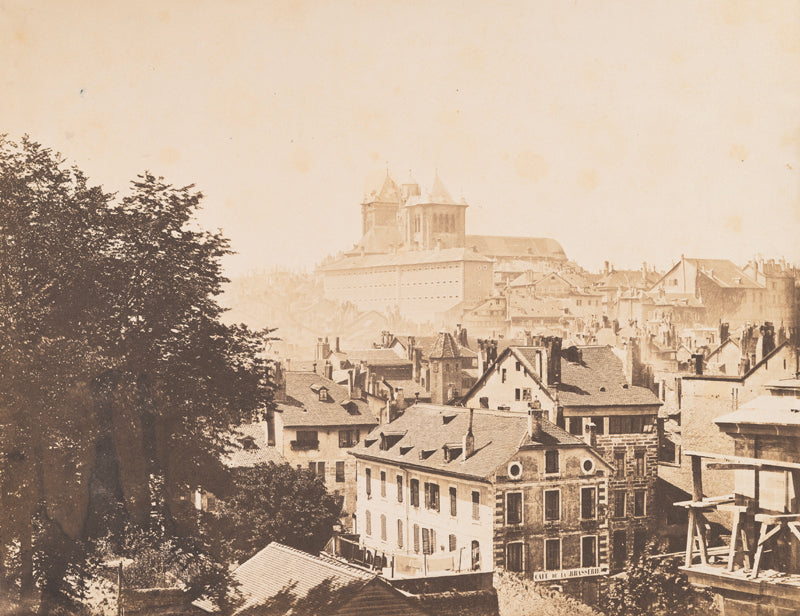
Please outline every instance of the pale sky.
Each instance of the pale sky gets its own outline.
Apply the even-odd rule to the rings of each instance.
[[[429,186],[436,170],[452,194],[467,199],[467,233],[545,236],[559,240],[570,258],[595,271],[607,259],[619,266],[668,265],[680,256],[723,257],[742,263],[755,254],[800,260],[800,2],[669,1],[422,1],[308,2],[163,0],[146,2],[71,1],[36,2],[0,0],[0,131],[17,140],[23,133],[61,152],[107,190],[125,191],[130,180],[146,169],[176,184],[195,183],[207,196],[201,222],[210,229],[222,228],[239,254],[226,262],[230,274],[277,265],[311,268],[326,255],[352,246],[360,237],[360,203],[366,190],[390,169],[396,180],[412,177]]]

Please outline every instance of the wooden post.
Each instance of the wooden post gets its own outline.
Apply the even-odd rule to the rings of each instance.
[[[736,552],[736,548],[740,526],[740,519],[742,514],[740,510],[735,509],[729,549],[727,571],[731,573],[734,569],[734,563]]]
[[[123,563],[121,559],[118,568],[118,591],[117,616],[123,616],[124,612],[123,603]]]
[[[693,500],[696,502],[702,501],[703,497],[702,472],[702,458],[696,455],[692,455],[692,470],[693,492]]]
[[[685,561],[685,566],[689,568],[692,564],[695,525],[695,511],[693,508],[689,508],[688,519],[687,537]]]

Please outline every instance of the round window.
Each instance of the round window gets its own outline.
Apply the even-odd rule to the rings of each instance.
[[[522,473],[522,465],[518,462],[514,462],[509,465],[508,470],[509,477],[515,479],[521,477]]]
[[[594,469],[594,461],[591,459],[585,459],[582,464],[583,470],[586,473],[591,473]]]

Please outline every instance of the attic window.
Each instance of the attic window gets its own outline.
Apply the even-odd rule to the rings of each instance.
[[[250,436],[247,436],[240,439],[240,444],[244,450],[252,450],[257,449],[257,445],[256,445],[254,437]]]
[[[400,446],[400,455],[404,455],[408,453],[412,448],[413,450],[413,446]]]
[[[328,390],[324,385],[316,384],[312,384],[310,387],[313,392],[317,393],[319,401],[325,402],[330,401]]]
[[[419,454],[419,458],[423,460],[428,458],[429,457],[434,453],[435,453],[436,449],[421,449]]]
[[[407,432],[403,431],[401,432],[380,432],[380,450],[386,451],[399,442]]]
[[[349,401],[342,402],[341,405],[348,413],[348,414],[355,415],[361,414],[360,413],[358,406],[353,400],[347,400]]]
[[[378,439],[376,438],[366,438],[365,437],[364,442],[365,447],[369,447],[376,443]]]
[[[463,450],[462,444],[458,443],[452,444],[445,444],[443,447],[445,461],[449,462],[457,459],[461,454]]]
[[[451,422],[456,416],[455,414],[448,414],[446,415],[442,415],[442,421],[445,425]]]
[[[606,391],[606,388],[602,386],[601,386],[599,390],[599,391],[604,392]]]

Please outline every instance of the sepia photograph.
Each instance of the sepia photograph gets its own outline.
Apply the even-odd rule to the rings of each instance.
[[[800,0],[233,0],[0,0],[0,616],[800,616]]]

